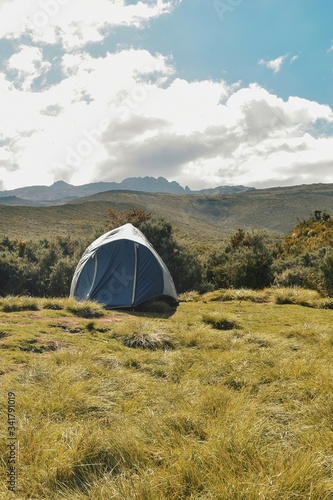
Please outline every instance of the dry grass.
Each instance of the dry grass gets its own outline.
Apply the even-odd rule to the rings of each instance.
[[[214,312],[209,312],[204,314],[202,318],[204,323],[210,324],[213,328],[220,330],[230,330],[242,328],[239,323],[234,317],[227,316],[223,313],[216,311],[212,311]]]
[[[219,301],[194,300],[181,303],[176,313],[169,317],[103,310],[102,317],[84,318],[69,312],[67,302],[57,299],[58,307],[45,307],[45,301],[37,300],[38,311],[0,312],[1,391],[0,396],[0,456],[0,497],[6,499],[58,500],[63,499],[176,500],[190,498],[201,500],[268,499],[333,499],[333,366],[333,310],[320,308],[321,298],[307,295],[313,307],[305,307],[296,303],[276,304],[276,296],[288,295],[288,290],[262,291],[265,301],[240,300],[245,291],[238,291],[233,300]],[[7,491],[7,391],[15,391],[18,442],[17,453],[19,472],[16,495]],[[242,328],[219,331],[203,320],[208,317],[234,319]],[[55,349],[42,349],[51,343]],[[21,350],[23,345],[37,349]]]

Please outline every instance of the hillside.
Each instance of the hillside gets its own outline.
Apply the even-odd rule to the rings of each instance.
[[[0,235],[19,238],[39,238],[52,235],[88,235],[92,232],[106,227],[108,209],[124,210],[135,207],[160,215],[171,222],[178,231],[204,242],[217,240],[229,233],[241,228],[246,229],[265,229],[279,233],[287,233],[299,222],[318,209],[333,214],[333,184],[314,184],[280,188],[274,188],[222,195],[213,195],[146,193],[130,191],[110,191],[82,198],[60,206],[38,207],[0,206]]]

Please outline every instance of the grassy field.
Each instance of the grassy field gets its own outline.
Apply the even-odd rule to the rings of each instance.
[[[194,292],[183,295],[176,311],[169,310],[164,304],[155,304],[154,313],[107,311],[92,303],[79,304],[68,299],[5,298],[0,300],[0,377],[1,385],[0,498],[7,499],[175,500],[180,499],[213,500],[246,500],[333,499],[333,301],[321,298],[316,292],[296,289],[267,289],[262,291],[222,290],[200,296]],[[8,491],[10,455],[17,468],[16,493]],[[8,415],[11,421],[15,436],[9,436]]]

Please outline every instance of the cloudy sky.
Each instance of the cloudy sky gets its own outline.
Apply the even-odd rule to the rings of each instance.
[[[220,185],[245,185],[257,188],[333,181],[333,0],[0,0],[0,189],[7,190],[28,185],[49,185],[60,179],[75,185],[98,181],[118,181],[131,176],[163,176],[195,189]]]

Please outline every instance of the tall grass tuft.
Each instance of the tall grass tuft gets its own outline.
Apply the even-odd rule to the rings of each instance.
[[[220,330],[227,330],[240,329],[241,327],[240,323],[236,319],[222,313],[214,311],[215,312],[211,312],[205,313],[202,317],[202,321],[207,324],[208,324],[214,328]]]
[[[38,299],[30,297],[22,296],[19,297],[9,296],[5,298],[0,300],[0,306],[3,312],[8,312],[31,311],[35,311],[39,310]]]
[[[96,318],[104,316],[104,311],[102,307],[99,303],[92,301],[84,301],[80,302],[73,299],[67,299],[66,304],[66,310],[75,315],[80,317],[87,318]]]
[[[171,337],[161,333],[133,333],[133,334],[123,339],[122,342],[126,347],[135,348],[154,350],[162,349],[163,350],[169,350],[175,348],[175,343]]]

